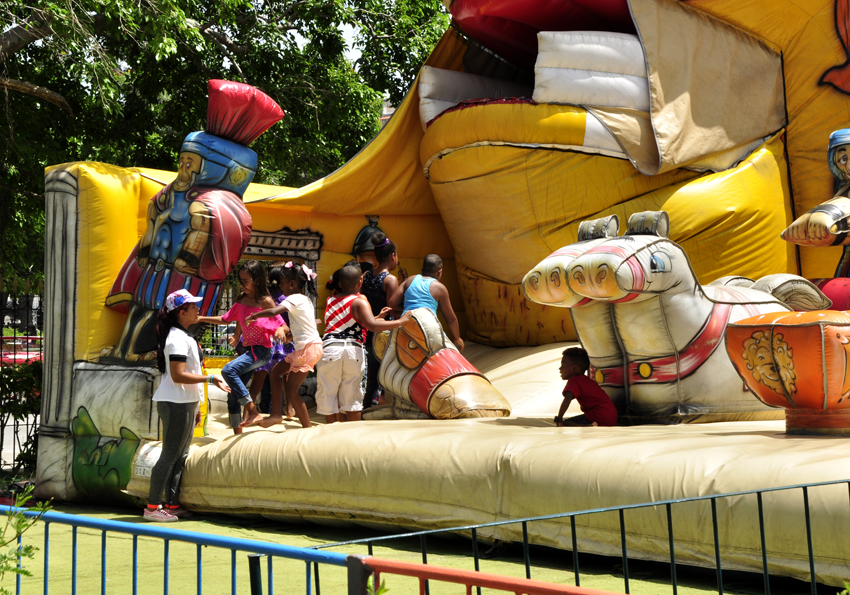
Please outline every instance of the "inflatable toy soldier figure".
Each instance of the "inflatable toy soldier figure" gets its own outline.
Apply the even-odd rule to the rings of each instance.
[[[181,288],[204,299],[199,304],[202,316],[213,314],[223,281],[237,264],[248,243],[252,228],[252,220],[241,199],[256,171],[258,155],[247,146],[284,116],[282,109],[268,96],[250,85],[213,79],[209,83],[209,98],[206,130],[189,134],[182,144],[177,178],[152,198],[148,206],[146,230],[120,271],[107,299],[107,305],[128,314],[119,342],[114,348],[104,351],[104,358],[129,362],[153,359],[156,347],[155,336],[156,314],[169,293]]]
[[[803,246],[819,247],[834,246],[844,246],[843,252],[834,274],[834,278],[816,279],[812,280],[823,293],[833,301],[833,310],[850,310],[850,228],[848,224],[850,220],[850,129],[842,129],[831,132],[827,152],[827,160],[829,169],[834,177],[834,194],[832,198],[813,208],[795,220],[781,235],[784,240]]]

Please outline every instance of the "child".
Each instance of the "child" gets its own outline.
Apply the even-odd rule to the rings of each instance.
[[[255,371],[251,387],[251,395],[255,403],[267,376],[274,366],[283,361],[288,354],[294,352],[294,344],[290,342],[285,343],[279,340],[274,340],[272,348],[272,354],[269,362]],[[276,305],[280,305],[287,297],[281,290],[281,285],[284,279],[283,271],[283,262],[278,266],[273,266],[268,275],[268,286],[272,299]],[[271,376],[270,381],[270,395],[278,395],[278,397],[283,394],[283,385],[279,376]],[[279,411],[281,398],[272,397],[272,403],[264,402],[269,407],[268,412]],[[290,420],[296,415],[292,406],[291,399],[287,399],[285,417]],[[288,314],[284,312],[281,317],[288,328],[289,323]],[[243,428],[247,422],[243,422]],[[277,410],[272,408],[278,406]]]
[[[241,329],[244,353],[224,366],[221,373],[231,390],[228,399],[228,410],[230,422],[235,434],[242,434],[242,422],[255,422],[261,418],[245,385],[251,376],[254,370],[269,362],[271,355],[272,342],[271,337],[279,327],[283,326],[283,321],[278,315],[274,319],[248,323],[247,317],[251,314],[275,305],[267,288],[265,269],[256,259],[243,262],[239,269],[239,282],[243,289],[235,305],[222,316],[209,317],[199,316],[199,323],[226,324],[235,320]],[[240,415],[240,405],[244,406],[244,413]]]
[[[152,469],[148,504],[143,514],[144,520],[160,522],[172,522],[189,515],[188,511],[181,508],[177,499],[185,460],[188,455],[194,427],[200,420],[199,403],[204,400],[203,382],[213,384],[228,393],[230,389],[220,377],[202,375],[202,357],[197,341],[186,330],[198,321],[199,310],[197,304],[202,298],[192,296],[187,290],[181,289],[168,295],[158,317],[156,329],[157,347],[157,366],[162,374],[162,380],[153,397],[162,426],[162,453]]]
[[[460,337],[458,320],[453,310],[447,288],[440,281],[443,271],[442,260],[437,254],[429,254],[424,260],[421,275],[416,275],[407,279],[397,289],[388,301],[389,307],[406,312],[419,307],[429,307],[437,316],[437,307],[443,313],[450,330],[454,343],[458,350],[462,352],[464,348],[464,342]]]
[[[364,273],[361,292],[368,300],[373,316],[377,317],[386,307],[398,287],[398,279],[390,273],[398,267],[397,247],[384,233],[376,232],[369,238],[375,247],[374,251],[377,262],[377,267]],[[370,330],[367,334],[365,344],[367,352],[367,382],[363,405],[364,409],[378,404],[377,392],[379,388],[378,377],[380,361],[374,356],[372,342],[373,334]]]
[[[362,284],[359,266],[346,266],[334,275],[340,285],[340,294],[328,298],[325,313],[325,329],[322,359],[318,366],[317,413],[324,415],[328,424],[339,421],[341,412],[347,421],[360,421],[364,398],[361,381],[365,364],[363,338],[363,328],[378,332],[399,327],[411,317],[409,313],[396,321],[379,320],[373,316],[368,301],[358,293]],[[381,318],[389,312],[389,308],[384,308],[377,318]]]
[[[326,284],[326,288],[331,291],[334,296],[339,295],[340,291],[341,291],[338,280],[338,276],[342,269],[342,267],[333,273]],[[356,266],[360,268],[361,276],[367,272],[372,270],[373,264],[367,261],[359,261],[351,259],[342,266]]]
[[[613,403],[608,396],[594,380],[585,375],[590,365],[588,353],[582,348],[575,347],[564,350],[560,368],[561,379],[568,381],[563,392],[563,400],[558,414],[554,420],[556,426],[617,426],[617,410]],[[563,416],[573,398],[578,400],[583,414],[564,420]]]
[[[251,314],[249,321],[275,316],[284,312],[289,313],[292,334],[295,344],[295,351],[287,355],[284,360],[273,367],[270,373],[272,379],[285,376],[285,392],[287,401],[291,400],[302,427],[311,427],[310,419],[305,405],[298,392],[301,385],[308,374],[322,357],[322,342],[317,329],[314,306],[304,292],[309,283],[313,283],[317,275],[305,265],[289,261],[282,269],[283,277],[280,290],[288,297],[278,306]],[[270,416],[255,423],[265,428],[283,422],[280,410],[280,394],[272,394],[272,407]]]

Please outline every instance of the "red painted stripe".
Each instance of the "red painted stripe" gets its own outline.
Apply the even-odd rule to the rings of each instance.
[[[439,385],[453,377],[464,374],[474,374],[484,376],[456,350],[446,348],[430,356],[418,371],[414,374],[410,384],[410,396],[413,401],[423,412],[428,413],[428,401],[432,393]]]
[[[674,355],[631,362],[628,367],[628,385],[649,383],[653,384],[671,382],[688,377],[707,361],[722,341],[723,334],[732,312],[733,304],[715,304],[708,319],[699,332],[685,348],[679,352],[678,358]],[[593,370],[594,375],[601,370],[604,380],[599,385],[616,386],[624,386],[623,366],[612,366]],[[645,371],[649,365],[649,376],[643,377],[640,373],[642,365]]]

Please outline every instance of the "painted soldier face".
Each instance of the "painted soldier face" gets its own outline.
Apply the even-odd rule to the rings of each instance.
[[[835,153],[834,160],[836,166],[842,173],[845,180],[850,181],[850,145],[842,145],[837,148]]]
[[[181,191],[187,190],[192,184],[195,174],[199,173],[202,163],[202,158],[197,154],[188,152],[184,152],[179,155],[178,172],[177,178],[172,186],[174,190]]]

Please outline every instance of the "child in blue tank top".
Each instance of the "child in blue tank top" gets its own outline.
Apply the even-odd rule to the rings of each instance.
[[[388,303],[391,308],[405,312],[422,307],[426,307],[432,310],[436,316],[438,308],[442,312],[448,326],[452,339],[459,351],[464,350],[464,343],[460,336],[457,316],[453,310],[447,289],[440,281],[443,271],[442,260],[437,254],[429,254],[424,260],[421,274],[407,279],[396,291]]]

